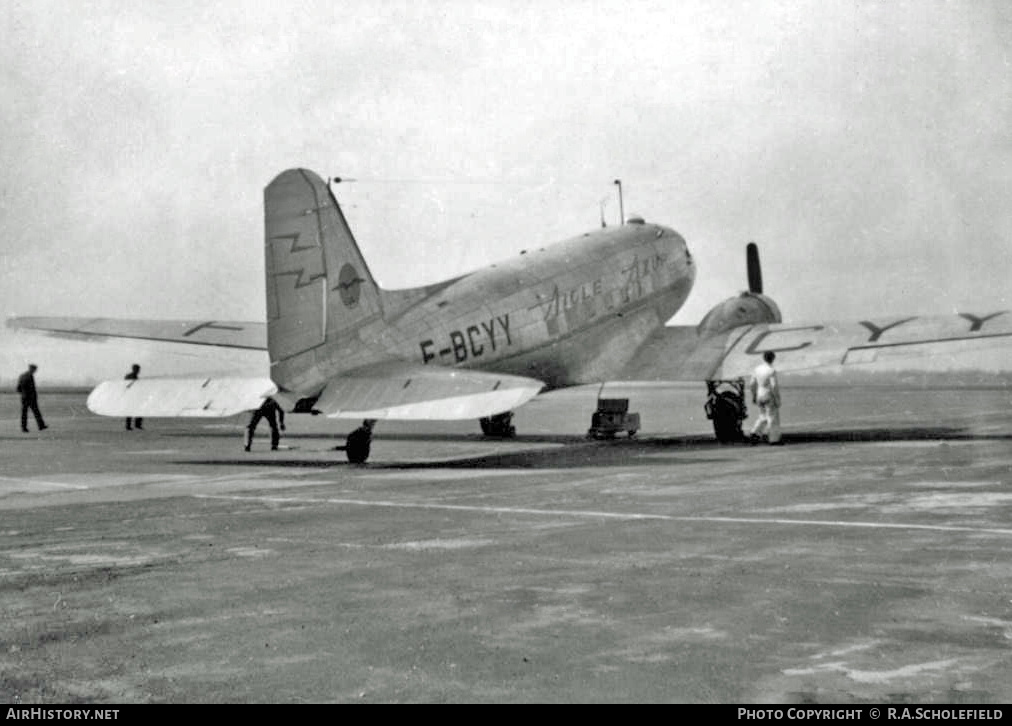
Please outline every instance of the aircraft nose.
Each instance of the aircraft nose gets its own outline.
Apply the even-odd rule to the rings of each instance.
[[[687,266],[692,266],[693,262],[691,253],[685,240],[680,234],[673,230],[668,228],[660,228],[661,232],[659,235],[660,239],[665,243],[666,251],[672,260],[676,261],[679,265],[683,263]]]
[[[680,274],[694,281],[696,276],[696,268],[693,258],[686,241],[681,235],[671,230],[670,235],[672,239],[671,246],[671,258]]]

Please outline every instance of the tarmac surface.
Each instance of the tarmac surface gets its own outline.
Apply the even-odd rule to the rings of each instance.
[[[1012,698],[1012,397],[1008,390],[786,389],[783,447],[717,444],[708,433],[701,386],[674,390],[643,387],[630,396],[645,425],[635,439],[585,440],[596,390],[580,389],[539,398],[516,412],[517,437],[509,442],[484,439],[476,423],[378,424],[369,463],[354,467],[334,448],[357,423],[290,414],[281,452],[270,452],[264,423],[249,455],[241,450],[245,417],[216,420],[145,420],[145,431],[124,432],[122,421],[90,415],[81,394],[39,394],[49,430],[21,434],[17,396],[0,395],[0,703],[411,702],[1008,703]]]

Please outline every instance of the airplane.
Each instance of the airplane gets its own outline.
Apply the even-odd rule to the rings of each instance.
[[[987,354],[1001,372],[1009,371],[1012,316],[1007,310],[928,316],[876,317],[852,323],[783,324],[778,304],[764,294],[757,246],[751,242],[745,250],[749,289],[716,304],[697,326],[666,326],[690,294],[697,272],[685,239],[673,229],[632,217],[619,227],[600,228],[436,284],[401,290],[385,290],[375,282],[328,181],[308,169],[284,170],[264,188],[266,323],[23,317],[8,318],[8,327],[83,338],[127,338],[249,351],[256,357],[253,369],[234,376],[166,377],[101,382],[88,397],[88,409],[105,416],[229,416],[256,408],[270,395],[288,410],[363,421],[346,439],[347,460],[363,464],[369,457],[373,429],[378,420],[478,420],[485,436],[513,436],[512,411],[543,391],[584,384],[617,381],[695,381],[707,384],[706,410],[719,441],[740,440],[746,411],[744,382],[764,351],[775,351],[779,372],[897,369],[931,359],[954,371],[980,366],[959,356],[966,352]],[[610,429],[599,416],[624,409],[601,399],[590,431],[636,433],[639,421],[634,414]]]

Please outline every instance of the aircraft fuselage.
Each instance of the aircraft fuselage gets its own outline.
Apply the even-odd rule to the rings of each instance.
[[[527,251],[511,260],[488,267],[458,279],[393,316],[387,316],[381,338],[385,353],[426,365],[458,366],[535,377],[553,387],[601,381],[620,370],[650,333],[678,311],[691,290],[696,270],[683,238],[673,230],[656,225],[635,223],[589,233],[551,246]]]

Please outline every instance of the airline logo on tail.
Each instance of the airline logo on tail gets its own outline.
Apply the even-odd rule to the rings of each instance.
[[[360,295],[360,285],[367,281],[358,275],[356,268],[347,262],[341,269],[338,278],[338,283],[331,290],[337,290],[344,305],[349,308],[355,307],[358,303]]]
[[[326,277],[323,259],[323,250],[321,246],[315,244],[299,246],[300,231],[288,234],[276,235],[270,238],[272,242],[291,242],[289,249],[285,252],[276,248],[275,259],[279,260],[277,267],[289,266],[300,263],[302,267],[275,272],[273,277],[295,276],[294,288],[298,289],[307,286],[317,280]],[[308,255],[296,255],[307,251],[313,251]]]

